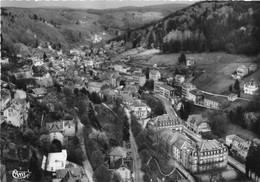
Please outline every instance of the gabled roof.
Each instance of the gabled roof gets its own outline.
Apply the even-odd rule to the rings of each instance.
[[[207,121],[207,118],[203,118],[201,114],[191,114],[193,115],[189,115],[187,121],[188,122],[198,125],[203,122]]]
[[[154,75],[156,75],[158,72],[159,74],[161,73],[157,70],[150,70],[149,74]]]
[[[73,179],[77,178],[78,180],[81,176],[81,169],[76,167],[70,167],[72,168],[68,168],[57,170],[56,171],[56,178],[61,179],[62,177],[62,180],[66,179],[70,179],[67,177],[72,177]]]
[[[46,123],[46,127],[49,132],[59,132],[63,131],[64,127],[63,129],[63,122],[53,122],[51,123]]]
[[[33,94],[39,95],[43,95],[47,93],[47,92],[46,88],[42,87],[40,88],[36,88],[31,90],[35,93]]]
[[[110,151],[109,156],[118,156],[124,158],[126,158],[127,154],[127,152],[125,148],[121,147],[118,146],[118,147],[113,148],[111,152]]]

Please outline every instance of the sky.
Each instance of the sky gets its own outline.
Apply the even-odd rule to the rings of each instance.
[[[140,7],[144,6],[155,5],[165,4],[178,3],[182,4],[183,3],[187,3],[191,4],[197,0],[185,0],[187,1],[179,0],[1,0],[1,6],[4,7],[21,7],[25,8],[44,7],[62,7],[71,8],[96,9],[100,9],[115,8],[127,6],[136,6]]]

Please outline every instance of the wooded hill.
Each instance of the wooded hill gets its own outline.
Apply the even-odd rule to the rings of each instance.
[[[177,11],[154,23],[149,24],[137,29],[130,30],[125,34],[119,37],[114,38],[113,40],[123,39],[128,42],[132,42],[134,47],[146,44],[148,48],[154,47],[159,48],[165,52],[180,52],[178,51],[202,52],[225,51],[229,53],[254,55],[259,53],[260,49],[260,2],[245,2],[241,1],[235,2],[217,2],[210,1],[212,2],[199,2],[183,9]]]

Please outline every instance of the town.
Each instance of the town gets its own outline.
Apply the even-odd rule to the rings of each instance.
[[[260,83],[252,75],[259,72],[258,63],[238,63],[235,69],[227,73],[229,80],[224,92],[212,92],[197,84],[199,79],[207,73],[207,69],[202,69],[203,64],[187,52],[181,50],[178,54],[178,59],[170,72],[166,65],[154,64],[140,64],[135,59],[137,54],[156,54],[160,51],[154,47],[151,49],[145,44],[137,48],[127,49],[125,40],[117,40],[105,41],[102,37],[103,33],[92,35],[91,43],[76,47],[66,52],[61,49],[54,49],[49,42],[40,42],[33,55],[27,56],[16,54],[1,57],[1,181],[5,182],[23,179],[30,181],[57,182],[105,182],[192,181],[259,181],[260,155],[260,143],[259,134],[260,124],[258,112],[260,107],[259,92]],[[243,135],[243,131],[249,131],[252,136]],[[229,128],[237,128],[236,133]]]

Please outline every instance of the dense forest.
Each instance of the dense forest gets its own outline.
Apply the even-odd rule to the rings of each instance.
[[[159,48],[165,52],[177,52],[181,51],[200,52],[227,51],[226,52],[231,53],[253,55],[258,54],[260,50],[260,2],[225,2],[222,1],[218,2],[199,2],[181,10],[175,12],[158,21],[158,22],[149,24],[137,29],[130,30],[125,34],[112,40],[124,39],[127,42],[133,42],[133,47],[145,45],[149,48]]]

